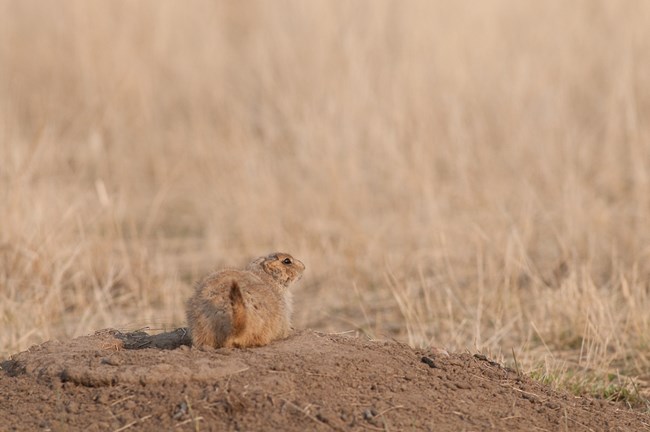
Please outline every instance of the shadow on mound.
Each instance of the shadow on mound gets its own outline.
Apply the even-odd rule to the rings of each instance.
[[[114,337],[122,342],[124,349],[143,349],[147,348],[168,349],[166,350],[176,349],[182,346],[192,346],[191,337],[187,328],[180,328],[173,331],[150,335],[144,331],[140,331],[124,333],[117,331],[111,332]]]
[[[307,331],[298,332],[289,338],[260,348],[201,350],[191,348],[187,330],[177,330],[152,336],[144,332],[124,333],[111,329],[64,342],[48,342],[16,355],[1,364],[0,393],[6,403],[0,404],[0,430],[46,428],[57,430],[73,429],[124,430],[132,426],[140,430],[338,430],[450,430],[649,430],[649,415],[625,410],[612,403],[577,397],[550,389],[480,355],[443,353],[439,350],[416,350],[395,341],[374,341],[364,338]]]

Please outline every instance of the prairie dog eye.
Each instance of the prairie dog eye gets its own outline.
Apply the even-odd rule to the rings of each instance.
[[[283,264],[288,265],[292,264],[292,260],[289,258],[285,258],[282,262]]]

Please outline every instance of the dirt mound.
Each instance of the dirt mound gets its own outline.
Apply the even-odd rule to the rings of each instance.
[[[0,375],[0,430],[233,430],[375,430],[379,431],[412,430],[452,431],[467,430],[650,430],[650,416],[626,410],[617,405],[556,392],[480,356],[415,350],[394,341],[370,341],[362,338],[302,331],[285,340],[257,349],[203,351],[190,348],[186,331],[181,330],[153,336],[142,332],[125,334],[111,329],[65,342],[49,342],[16,355],[2,364]]]

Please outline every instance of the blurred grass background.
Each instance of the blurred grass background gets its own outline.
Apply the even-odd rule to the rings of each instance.
[[[194,280],[221,266],[242,266],[251,258],[275,250],[288,251],[306,262],[307,274],[296,290],[295,326],[330,331],[359,330],[373,337],[394,337],[416,346],[436,345],[453,350],[479,350],[519,366],[547,383],[647,407],[650,367],[650,6],[642,1],[367,1],[263,1],[229,2],[0,0],[0,355],[5,356],[46,340],[85,334],[101,328],[167,328],[184,325],[184,304]]]

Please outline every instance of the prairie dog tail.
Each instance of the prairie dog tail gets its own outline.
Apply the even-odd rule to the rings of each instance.
[[[229,295],[232,308],[232,335],[234,336],[240,334],[244,331],[246,324],[246,310],[242,293],[240,288],[237,282],[233,279]]]

